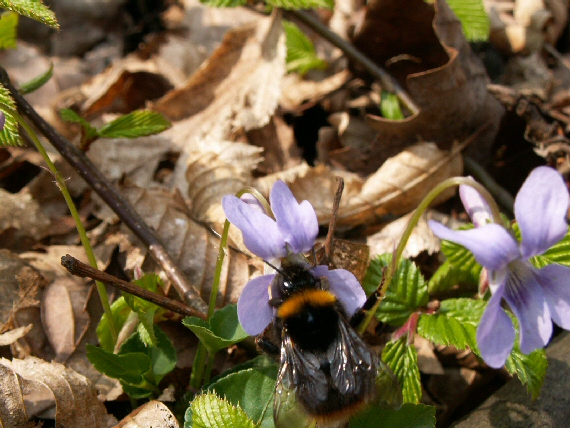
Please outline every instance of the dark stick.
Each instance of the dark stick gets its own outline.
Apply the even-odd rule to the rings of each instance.
[[[12,84],[5,69],[0,66],[0,81],[11,93],[19,109],[49,141],[65,159],[82,177],[105,202],[148,248],[151,255],[162,268],[179,294],[188,305],[199,312],[207,312],[207,306],[193,287],[188,284],[181,270],[174,262],[154,232],[134,209],[119,193],[87,157],[84,153],[63,137],[36,112],[30,104],[23,98]]]
[[[303,11],[283,10],[284,16],[298,20],[308,26],[322,37],[338,48],[342,50],[347,57],[363,66],[374,78],[380,81],[386,90],[395,93],[399,99],[412,115],[418,113],[419,109],[411,98],[407,93],[391,75],[372,61],[365,55],[348,42],[333,32],[320,21],[308,13]]]
[[[325,251],[324,260],[320,261],[324,264],[328,264],[330,262],[332,254],[332,249],[336,224],[336,219],[344,187],[344,179],[341,177],[336,177],[338,184],[337,190],[334,198],[331,218],[329,222],[329,227],[327,235],[324,246]]]
[[[86,264],[67,254],[61,258],[61,263],[72,275],[80,277],[86,277],[97,280],[126,292],[142,298],[171,311],[186,316],[194,316],[202,319],[206,319],[206,315],[180,302],[150,291],[94,268]]]

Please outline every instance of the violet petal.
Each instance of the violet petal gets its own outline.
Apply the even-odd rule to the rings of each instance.
[[[472,187],[467,185],[459,185],[459,193],[461,200],[475,227],[480,227],[488,224],[492,217],[490,208],[485,199],[481,196],[479,192]]]
[[[238,319],[243,328],[249,335],[254,336],[261,334],[273,319],[273,310],[269,304],[269,295],[268,288],[272,281],[275,275],[265,275],[252,279],[246,284],[238,301]]]
[[[229,195],[222,198],[222,203],[224,211],[229,221],[241,230],[244,243],[249,250],[254,254],[266,260],[284,257],[287,253],[285,242],[278,229],[276,222],[269,217],[233,195]]]
[[[551,264],[537,271],[537,281],[541,284],[544,295],[549,308],[552,319],[556,324],[566,330],[570,330],[570,269],[565,266],[555,264]]]
[[[308,251],[313,247],[318,231],[318,222],[315,211],[308,201],[303,201],[300,205],[296,200],[291,191],[285,183],[281,181],[277,181],[273,187],[270,196],[270,201],[271,207],[275,215],[277,226],[284,239],[290,246],[289,250],[294,253],[303,253]]]
[[[505,267],[505,265],[519,256],[518,244],[505,228],[496,224],[489,224],[475,229],[455,231],[448,228],[430,219],[428,223],[434,234],[442,239],[451,241],[463,246],[473,253],[478,263],[490,270],[498,270]]]
[[[521,253],[525,259],[542,253],[562,239],[567,232],[568,227],[565,219],[569,203],[569,197],[567,188],[560,174],[555,170],[549,167],[539,167],[534,169],[524,183],[516,197],[514,206],[515,216],[522,234]]]
[[[330,286],[330,290],[337,298],[349,316],[351,316],[366,302],[366,295],[360,284],[354,275],[350,272],[344,269],[335,269],[333,270],[329,270],[323,275],[328,279]]]
[[[481,319],[477,332],[477,343],[483,359],[490,367],[499,368],[503,366],[513,347],[515,338],[515,332],[512,321],[501,307],[501,301],[504,288],[504,284],[498,288],[496,293],[492,295]]]
[[[527,354],[537,349],[545,346],[548,342],[552,334],[552,322],[550,312],[541,286],[536,280],[537,271],[522,261],[515,261],[509,265],[511,268],[510,274],[507,278],[503,297],[519,321],[520,339],[520,349],[522,353]]]

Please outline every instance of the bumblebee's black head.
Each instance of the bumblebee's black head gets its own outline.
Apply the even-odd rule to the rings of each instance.
[[[318,279],[314,277],[307,267],[297,264],[288,263],[283,265],[276,278],[279,289],[285,298],[304,290],[316,289],[320,288],[320,283]]]

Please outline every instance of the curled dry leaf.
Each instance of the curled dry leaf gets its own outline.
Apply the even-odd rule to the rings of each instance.
[[[187,207],[181,197],[161,190],[148,190],[130,186],[122,189],[122,193],[144,219],[155,231],[176,264],[182,269],[189,281],[207,301],[213,280],[219,244],[219,238],[202,225],[194,221]],[[236,302],[242,288],[248,280],[249,271],[246,257],[231,249],[226,255],[221,275],[220,288],[218,294],[217,303],[220,307],[230,302]],[[132,233],[124,228],[124,235],[127,239],[128,243],[123,242],[120,249],[127,250],[127,267],[131,269],[142,264],[143,271],[149,272],[158,268],[151,257],[147,256],[146,249]]]
[[[33,326],[32,324],[28,324],[28,325],[16,328],[7,332],[0,334],[0,346],[5,346],[10,345],[16,341],[24,336],[32,330]]]
[[[117,424],[114,428],[143,428],[150,427],[173,428],[178,428],[179,425],[175,416],[166,405],[159,401],[153,400],[139,407]]]
[[[396,143],[403,147],[416,143],[419,137],[425,141],[435,141],[441,149],[449,149],[455,140],[460,140],[484,128],[475,142],[467,149],[471,156],[484,163],[488,161],[489,147],[493,143],[504,109],[496,99],[486,91],[488,78],[483,64],[473,53],[462,32],[461,24],[444,0],[438,0],[431,4],[422,0],[386,1],[375,0],[367,4],[367,12],[362,27],[354,39],[354,44],[381,66],[385,68],[402,83],[420,109],[419,113],[399,121],[388,120],[377,116],[369,116],[369,124],[377,133],[376,140],[366,153],[354,149],[344,155],[348,157],[365,154],[368,161],[366,172],[376,169],[389,156],[394,154],[396,150],[386,153],[386,145],[393,147]]]
[[[364,182],[354,174],[332,171],[323,166],[312,168],[302,166],[256,180],[254,186],[267,195],[273,183],[279,179],[287,182],[298,200],[309,200],[315,209],[321,225],[327,225],[331,217],[333,201],[337,186],[335,175],[341,175],[345,180],[345,188],[337,217],[337,226],[350,227],[377,222],[384,217],[390,215],[402,215],[414,209],[433,187],[449,177],[461,175],[463,166],[460,154],[460,147],[456,147],[450,152],[439,150],[434,143],[421,143],[410,147],[388,160]],[[435,203],[442,202],[453,195],[453,190],[440,194]]]
[[[11,411],[20,418],[26,415],[26,397],[33,389],[48,388],[53,394],[54,400],[51,405],[56,407],[55,413],[56,427],[83,427],[104,428],[112,426],[114,422],[114,417],[108,415],[103,405],[98,401],[96,393],[87,378],[64,366],[55,362],[49,363],[34,357],[30,357],[24,360],[15,359],[11,361],[4,358],[0,360],[0,387],[2,391],[1,396],[13,398],[9,404],[6,400],[0,400],[0,415],[5,416],[7,403],[12,406]],[[5,424],[2,419],[3,426],[27,426],[16,424]],[[18,421],[27,423],[27,417]]]

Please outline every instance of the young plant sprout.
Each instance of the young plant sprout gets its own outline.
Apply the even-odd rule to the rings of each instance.
[[[503,366],[513,347],[516,335],[513,323],[501,305],[505,301],[518,320],[520,336],[520,349],[525,355],[547,344],[552,334],[552,321],[566,330],[570,329],[570,268],[553,263],[539,270],[532,266],[529,259],[543,253],[562,239],[568,231],[566,218],[569,202],[568,191],[560,175],[550,167],[540,167],[533,170],[517,194],[514,207],[515,215],[522,237],[520,244],[511,231],[499,224],[489,222],[491,217],[488,205],[475,190],[462,185],[460,193],[465,207],[476,227],[470,230],[454,231],[434,221],[429,222],[432,231],[440,238],[454,242],[465,247],[473,253],[475,258],[488,271],[489,285],[492,294],[477,331],[477,342],[484,361],[491,367],[498,368]]]

